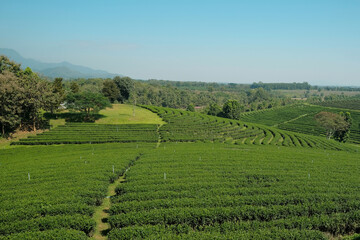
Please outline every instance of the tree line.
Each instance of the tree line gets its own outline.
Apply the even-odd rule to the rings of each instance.
[[[2,56],[0,76],[1,98],[0,121],[1,135],[6,136],[18,128],[25,130],[34,130],[46,126],[46,120],[43,115],[45,111],[53,113],[57,112],[60,106],[73,111],[82,112],[87,121],[92,119],[91,114],[97,112],[113,103],[124,103],[150,105],[186,109],[193,111],[201,111],[207,114],[238,119],[241,112],[252,111],[290,104],[294,101],[289,98],[281,96],[261,87],[251,88],[250,85],[229,83],[176,82],[157,80],[141,81],[119,76],[109,79],[96,78],[92,79],[76,79],[64,82],[62,78],[57,78],[52,81],[41,78],[29,68],[22,70],[19,65]]]
[[[41,128],[44,123],[42,116],[42,111],[51,111],[59,105],[61,101],[61,93],[56,91],[53,84],[41,78],[29,68],[22,70],[19,65],[4,56],[0,56],[0,121],[1,135],[4,137],[18,128],[25,130]]]
[[[171,84],[164,84],[168,81],[158,80],[140,81],[132,79],[128,77],[116,77],[113,79],[76,79],[64,84],[65,88],[69,89],[71,85],[76,83],[82,91],[89,91],[103,94],[113,103],[126,103],[148,105],[186,109],[191,105],[207,113],[211,103],[222,106],[230,99],[238,101],[241,106],[241,112],[270,108],[277,106],[289,104],[293,102],[290,98],[284,97],[271,92],[262,88],[253,89],[247,88],[239,89],[235,90],[237,85],[228,84],[228,88],[233,90],[222,90],[214,88],[211,92],[206,88],[203,90],[193,90],[175,86],[178,82]],[[202,86],[214,86],[217,84],[211,83],[205,83],[192,82],[188,83],[181,83],[182,86],[196,86],[200,88]]]
[[[57,78],[52,82],[40,77],[29,68],[22,70],[20,65],[10,60],[5,56],[0,56],[0,127],[1,131],[0,133],[2,137],[8,137],[17,129],[28,131],[36,131],[37,129],[47,127],[49,121],[44,116],[45,111],[53,113],[57,111],[62,103],[67,109],[85,112],[88,117],[90,112],[97,111],[107,106],[111,106],[109,100],[103,95],[99,93],[95,93],[88,91],[81,92],[79,86],[75,83],[71,83],[69,91],[64,91],[62,78]]]

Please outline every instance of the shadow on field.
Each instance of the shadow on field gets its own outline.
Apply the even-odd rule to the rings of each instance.
[[[77,113],[67,112],[65,113],[45,113],[44,116],[47,120],[54,119],[65,119],[66,122],[94,122],[99,119],[107,117],[103,115],[95,113],[90,114],[84,113]]]

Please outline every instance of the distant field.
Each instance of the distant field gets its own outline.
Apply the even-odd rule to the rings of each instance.
[[[241,115],[241,120],[254,123],[263,124],[285,130],[302,133],[309,134],[317,136],[325,136],[325,130],[318,125],[314,118],[316,114],[322,111],[326,111],[331,112],[338,113],[342,111],[345,112],[350,112],[353,120],[352,125],[350,131],[350,142],[360,143],[360,112],[355,110],[344,109],[338,108],[331,108],[323,106],[300,104],[296,105],[288,106],[276,108],[245,113]]]
[[[135,116],[133,115],[133,111],[134,107],[132,105],[122,104],[113,104],[113,107],[102,110],[98,112],[106,117],[100,119],[95,122],[101,124],[161,124],[165,124],[160,117],[150,111],[139,107],[135,107]]]
[[[320,92],[317,90],[310,90],[310,96],[315,95],[313,94],[319,95],[323,93],[325,95],[323,96],[335,95],[339,95],[343,94],[346,96],[354,96],[360,94],[360,91],[335,91],[321,90]],[[308,90],[273,90],[271,91],[277,94],[281,94],[287,97],[294,98],[304,98],[307,91]]]
[[[258,145],[271,145],[295,147],[314,148],[340,150],[351,150],[349,145],[342,144],[334,140],[329,140],[324,137],[314,136],[283,130],[273,127],[251,123],[251,121],[246,122],[235,120],[211,116],[182,110],[169,108],[149,106],[142,106],[156,113],[164,119],[167,123],[159,128],[160,140],[163,142],[216,142],[223,142],[239,144]],[[260,114],[266,114],[268,111],[259,111]],[[259,113],[254,112],[255,115]],[[273,119],[275,117],[271,115]]]
[[[329,107],[341,108],[348,109],[359,110],[360,112],[360,99],[349,99],[351,100],[346,100],[330,101],[319,103],[318,105]]]

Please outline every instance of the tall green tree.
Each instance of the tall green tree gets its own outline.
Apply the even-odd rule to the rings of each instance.
[[[127,100],[129,99],[131,92],[132,91],[134,86],[134,82],[131,78],[127,77],[123,77],[115,76],[113,80],[114,82],[117,86],[120,92],[120,93],[117,99],[119,102],[123,103]]]
[[[63,78],[55,78],[55,79],[52,85],[52,91],[53,95],[50,100],[49,98],[48,100],[48,104],[51,112],[53,113],[59,106],[64,100],[65,96],[65,92],[63,88],[63,82],[62,84]]]
[[[41,110],[47,110],[51,101],[54,101],[54,94],[50,83],[42,79],[29,68],[21,70],[20,65],[15,63],[4,56],[0,56],[0,87],[1,91],[0,102],[0,123],[2,136],[7,136],[13,132],[18,127],[22,129],[31,130],[29,129],[35,130],[41,126],[43,122],[41,115]]]
[[[209,115],[215,116],[219,116],[222,110],[220,106],[218,104],[214,103],[212,104],[210,104],[209,109],[207,113]]]
[[[21,69],[20,64],[15,63],[15,62],[10,60],[5,56],[1,55],[0,58],[0,74],[1,74],[6,71],[14,74],[18,77],[20,77],[23,73]]]
[[[105,80],[103,84],[102,92],[104,96],[108,98],[112,104],[113,103],[118,99],[120,95],[120,90],[113,80]]]
[[[79,85],[75,82],[71,82],[70,89],[72,93],[78,93],[80,90]]]
[[[0,76],[0,116],[1,136],[6,137],[8,133],[14,131],[21,121],[20,116],[23,110],[20,103],[24,100],[23,96],[24,94],[24,90],[19,83],[17,78],[14,73],[6,71],[2,71],[4,72]]]
[[[352,118],[350,113],[348,112],[340,112],[340,114],[339,115],[344,119],[347,124],[347,125],[345,128],[339,129],[334,132],[334,139],[340,142],[345,142],[349,139],[350,135],[350,128],[352,124]]]
[[[62,98],[63,97],[65,92],[64,93],[63,85],[62,80],[63,82],[63,78],[55,78],[54,82],[53,83],[53,93],[59,94]]]
[[[240,119],[240,115],[243,109],[243,107],[238,101],[234,100],[228,100],[223,106],[223,112],[222,110],[223,117],[229,118],[232,119]]]
[[[339,114],[334,113],[330,112],[321,112],[315,115],[315,119],[319,124],[322,127],[326,130],[326,135],[329,140],[337,132],[342,132],[347,131],[349,127],[349,123],[346,121],[344,117]]]

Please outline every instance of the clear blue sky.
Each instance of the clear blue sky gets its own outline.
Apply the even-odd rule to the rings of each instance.
[[[255,81],[272,82],[306,82],[322,85],[360,85],[360,0],[297,0],[262,0],[233,1],[189,0],[117,0],[87,0],[81,1],[51,0],[24,0],[8,1],[2,0],[0,6],[0,48],[12,48],[25,57],[32,58],[46,62],[56,62],[65,61],[115,73],[120,73],[135,78],[148,79],[152,78],[172,80],[250,83]]]

